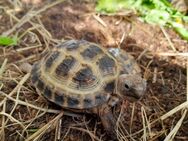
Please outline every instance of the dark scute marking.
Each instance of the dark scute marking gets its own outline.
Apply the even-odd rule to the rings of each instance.
[[[128,61],[126,60],[130,59],[129,55],[124,54],[126,55],[122,54],[120,54],[120,56],[124,61]]]
[[[125,68],[132,69],[132,66],[134,66],[132,61],[130,61],[130,62],[126,64]]]
[[[39,63],[35,63],[32,68],[31,73],[32,74],[37,72],[39,68]]]
[[[32,72],[31,80],[33,84],[36,83],[39,78],[39,72],[34,72],[33,74]]]
[[[129,62],[124,64],[123,70],[122,70],[121,74],[128,74],[132,73],[134,68],[133,69],[134,65],[132,61]]]
[[[129,72],[125,69],[124,69],[120,71],[120,74],[129,74]]]
[[[80,86],[87,85],[95,80],[95,76],[93,74],[92,70],[88,67],[84,68],[83,68],[76,73],[75,77],[73,77],[73,80],[77,82],[79,85]]]
[[[56,51],[54,52],[50,55],[46,61],[45,66],[46,64],[46,68],[50,68],[53,63],[58,57],[60,53],[61,52]]]
[[[102,53],[102,51],[98,46],[94,45],[90,45],[89,47],[84,50],[81,54],[84,58],[91,58],[91,59],[95,57],[96,55]]]
[[[67,41],[66,41],[58,45],[57,48],[67,48],[68,51],[74,50],[78,48],[79,46],[79,44],[77,40],[69,40]]]
[[[99,62],[99,68],[103,71],[105,72],[108,71],[112,70],[115,66],[115,61],[111,58],[108,56],[107,55],[103,56],[101,59],[100,57],[98,64]]]
[[[115,84],[113,80],[112,82],[107,83],[104,89],[105,89],[106,92],[113,92],[114,88],[115,88]]]
[[[55,93],[55,102],[60,105],[62,105],[64,102],[63,94],[60,95],[60,94]]]
[[[69,97],[67,99],[68,106],[73,108],[77,108],[76,107],[79,103],[78,99]]]
[[[31,80],[33,84],[36,83],[37,79],[38,81],[39,75],[39,64],[37,63],[35,63],[32,68],[31,73]]]
[[[51,99],[52,97],[52,93],[51,89],[47,86],[44,91],[44,94],[46,98]]]
[[[91,44],[91,42],[81,39],[82,40],[78,40],[78,44],[81,45],[87,45]]]
[[[75,58],[74,58],[71,56],[67,56],[57,67],[55,71],[55,73],[59,76],[66,76],[71,69],[75,63],[76,62]]]
[[[37,86],[37,88],[41,91],[45,90],[44,89],[45,84],[44,83],[41,79],[38,79]]]
[[[87,98],[86,97],[83,101],[84,103],[84,107],[90,107],[92,104],[92,100]]]
[[[102,95],[98,95],[96,96],[95,97],[95,103],[96,105],[103,104],[105,101],[106,103],[106,97]]]

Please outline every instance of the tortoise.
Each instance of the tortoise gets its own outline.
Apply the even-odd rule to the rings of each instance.
[[[108,134],[114,137],[115,131],[115,120],[112,113],[112,107],[124,99],[128,99],[132,101],[138,100],[144,95],[146,88],[146,80],[141,77],[141,71],[138,65],[132,56],[126,52],[122,50],[118,50],[114,48],[108,49],[94,43],[88,41],[82,40],[69,40],[60,43],[48,52],[42,59],[38,61],[32,66],[31,75],[31,80],[37,91],[41,93],[46,99],[60,106],[65,109],[68,109],[81,112],[92,113],[99,115],[103,125]]]

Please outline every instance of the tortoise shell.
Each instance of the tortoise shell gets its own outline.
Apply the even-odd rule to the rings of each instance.
[[[129,73],[137,74],[141,72],[138,66],[135,62],[132,56],[125,52],[122,54],[121,59],[123,58],[123,61],[126,67],[122,67],[121,62],[114,54],[110,52],[106,49],[94,43],[89,42],[84,40],[70,40],[64,42],[60,44],[54,48],[44,57],[39,61],[34,64],[31,73],[32,82],[38,91],[39,91],[49,100],[60,106],[65,108],[84,109],[95,107],[107,102],[114,90],[115,86],[115,82],[119,74],[124,73]]]

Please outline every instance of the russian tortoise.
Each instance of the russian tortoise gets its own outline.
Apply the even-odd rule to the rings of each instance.
[[[108,134],[114,136],[115,132],[115,121],[113,117],[111,109],[116,104],[124,99],[137,100],[141,98],[145,92],[146,88],[146,82],[141,76],[139,67],[132,56],[121,49],[118,53],[114,48],[108,49],[104,48],[94,43],[89,42],[84,40],[70,40],[61,43],[55,47],[49,52],[40,60],[33,65],[31,72],[31,80],[37,91],[41,93],[45,98],[54,103],[66,109],[82,111],[97,114],[100,116],[102,123]]]

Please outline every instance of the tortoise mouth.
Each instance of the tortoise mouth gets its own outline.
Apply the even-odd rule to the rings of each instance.
[[[126,97],[124,98],[130,101],[137,101],[141,99],[143,95],[143,93],[138,93],[133,90],[131,91],[126,91],[124,96]]]
[[[125,97],[125,99],[132,99],[136,101],[141,99],[143,95],[144,91],[139,91],[132,88],[127,89],[129,90],[124,89],[123,94]]]
[[[135,97],[136,96],[131,96],[127,95],[126,98],[127,100],[131,102],[135,102],[141,99],[142,98],[137,96]]]

